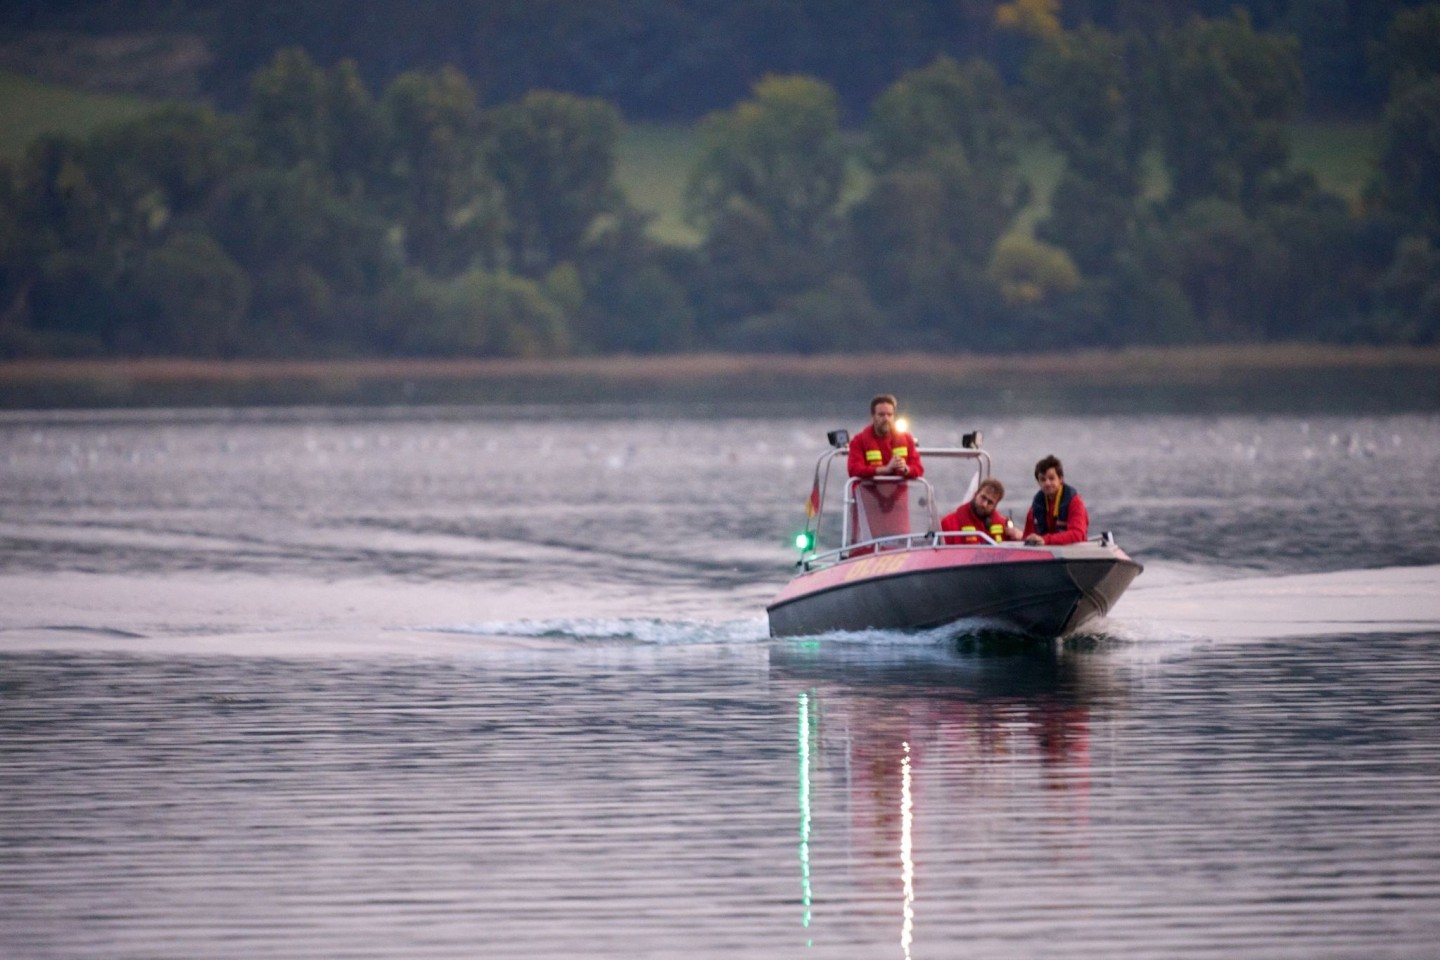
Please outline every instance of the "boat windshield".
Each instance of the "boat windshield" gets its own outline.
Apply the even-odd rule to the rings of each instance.
[[[933,500],[928,484],[924,481],[878,481],[859,481],[853,484],[850,501],[851,521],[846,545],[887,538],[900,537],[917,531],[922,533],[934,528],[929,508]]]
[[[928,475],[924,479],[904,481],[888,479],[864,480],[845,478],[843,450],[827,451],[816,464],[816,489],[823,492],[820,508],[807,525],[810,547],[802,563],[832,561],[846,555],[907,546],[912,537],[927,537],[938,530],[940,517],[972,495],[977,482],[990,474],[989,455],[979,449],[924,449]],[[932,471],[939,486],[931,485]]]

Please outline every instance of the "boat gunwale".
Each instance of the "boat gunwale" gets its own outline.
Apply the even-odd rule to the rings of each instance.
[[[932,576],[979,568],[993,568],[996,564],[967,563],[908,570],[879,571],[834,583],[820,586],[784,599],[777,599],[766,607],[767,614],[803,600],[813,599],[838,590],[851,589],[861,585],[918,576]],[[1012,561],[1040,567],[1101,564],[1115,566],[1127,564],[1136,568],[1137,577],[1144,569],[1143,565],[1129,556],[1081,557],[1056,556],[1023,561]],[[834,569],[839,563],[796,575],[787,585],[787,589],[808,576]],[[869,554],[865,556],[876,556],[885,554]],[[927,549],[944,549],[938,546]]]

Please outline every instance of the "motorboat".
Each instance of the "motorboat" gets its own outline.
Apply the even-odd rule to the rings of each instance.
[[[1142,569],[1106,532],[1085,542],[1060,546],[1029,546],[983,530],[942,533],[940,517],[971,498],[979,483],[991,475],[992,463],[978,432],[965,435],[959,448],[923,448],[926,476],[920,479],[850,478],[832,484],[836,464],[844,477],[849,435],[844,430],[829,433],[830,447],[817,458],[805,529],[795,540],[801,552],[796,575],[767,608],[771,637],[803,636],[838,631],[883,630],[922,631],[955,625],[962,630],[993,631],[1040,639],[1063,637],[1107,613]],[[941,501],[930,478],[946,474],[969,479],[968,488],[955,484],[954,500]]]

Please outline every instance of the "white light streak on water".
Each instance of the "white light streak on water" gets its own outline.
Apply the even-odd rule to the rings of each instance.
[[[901,872],[903,895],[902,918],[900,945],[905,960],[910,960],[915,918],[914,862],[913,855],[913,806],[910,757],[910,744],[902,743],[900,808],[901,826],[900,856],[902,868]]]

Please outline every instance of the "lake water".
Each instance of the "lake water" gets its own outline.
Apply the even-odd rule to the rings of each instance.
[[[827,429],[860,426],[854,417],[721,417],[714,409],[611,406],[0,413],[0,958],[358,957],[1327,958],[1435,956],[1440,922],[1440,417],[1009,417],[983,423],[930,415],[912,425],[923,445],[946,446],[980,426],[1017,516],[1033,489],[1029,465],[1055,451],[1089,504],[1094,530],[1110,529],[1147,570],[1095,632],[1054,645],[1016,646],[967,636],[870,634],[770,641],[763,606],[787,580],[812,469]]]

